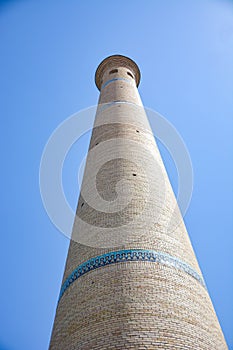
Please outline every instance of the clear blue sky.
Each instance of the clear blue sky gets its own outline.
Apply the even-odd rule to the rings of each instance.
[[[95,69],[102,59],[111,54],[120,53],[133,58],[140,66],[142,77],[139,89],[144,105],[159,112],[172,122],[182,136],[190,152],[194,171],[194,190],[191,204],[185,217],[185,221],[214,305],[229,346],[233,350],[233,253],[232,221],[233,199],[232,190],[233,106],[233,2],[221,0],[139,1],[135,0],[99,1],[0,1],[0,44],[1,136],[1,185],[2,189],[1,204],[1,232],[0,350],[47,350],[69,242],[51,223],[41,203],[38,178],[40,159],[45,143],[56,126],[73,113],[97,103],[98,93],[94,83]],[[78,199],[77,172],[80,160],[87,150],[89,135],[80,140],[78,146],[73,149],[65,167],[64,186],[73,209]],[[162,150],[172,183],[176,186],[176,175],[166,151]]]

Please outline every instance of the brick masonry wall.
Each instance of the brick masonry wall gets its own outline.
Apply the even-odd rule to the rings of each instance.
[[[96,78],[97,84],[101,90],[78,206],[63,279],[63,284],[76,268],[90,259],[112,251],[136,249],[144,251],[151,250],[165,254],[162,260],[148,261],[137,259],[101,265],[85,273],[70,283],[62,295],[58,304],[49,350],[152,349],[182,349],[223,350],[227,347],[208,293],[204,285],[200,283],[202,276],[170,184],[137,90],[140,74],[129,59],[120,56],[105,60]]]

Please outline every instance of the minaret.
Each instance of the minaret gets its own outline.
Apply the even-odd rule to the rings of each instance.
[[[227,347],[179,210],[137,89],[140,81],[140,71],[135,62],[125,56],[115,55],[104,59],[97,69],[95,77],[100,96],[93,130],[74,224],[50,345],[50,350],[86,350],[165,349],[225,350]]]

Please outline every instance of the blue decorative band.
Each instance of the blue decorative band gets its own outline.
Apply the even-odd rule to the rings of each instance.
[[[98,114],[102,112],[108,108],[113,106],[117,104],[127,104],[135,106],[139,108],[143,108],[143,107],[135,103],[129,101],[123,100],[116,100],[114,101],[113,101],[101,104],[98,105],[98,109],[97,110]]]
[[[68,277],[62,285],[59,297],[59,301],[68,287],[77,279],[88,272],[104,266],[116,263],[124,262],[129,261],[143,261],[154,262],[173,267],[181,271],[185,272],[197,280],[202,286],[206,288],[205,283],[201,275],[198,274],[191,266],[177,258],[161,252],[157,252],[153,250],[137,249],[130,249],[128,250],[124,250],[109,252],[92,258],[78,266]]]
[[[133,82],[133,81],[128,79],[122,78],[114,78],[112,79],[107,81],[101,86],[101,90],[107,86],[109,84],[116,81],[120,81],[119,80],[127,82],[131,84],[132,86]]]

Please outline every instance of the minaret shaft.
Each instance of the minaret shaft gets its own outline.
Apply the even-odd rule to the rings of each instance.
[[[155,141],[151,130],[137,89],[140,79],[139,69],[133,61],[123,56],[111,56],[102,62],[96,71],[96,83],[100,91],[100,96],[75,220],[63,280],[50,346],[50,350],[152,349],[176,349],[225,350],[227,347],[180,213]]]

